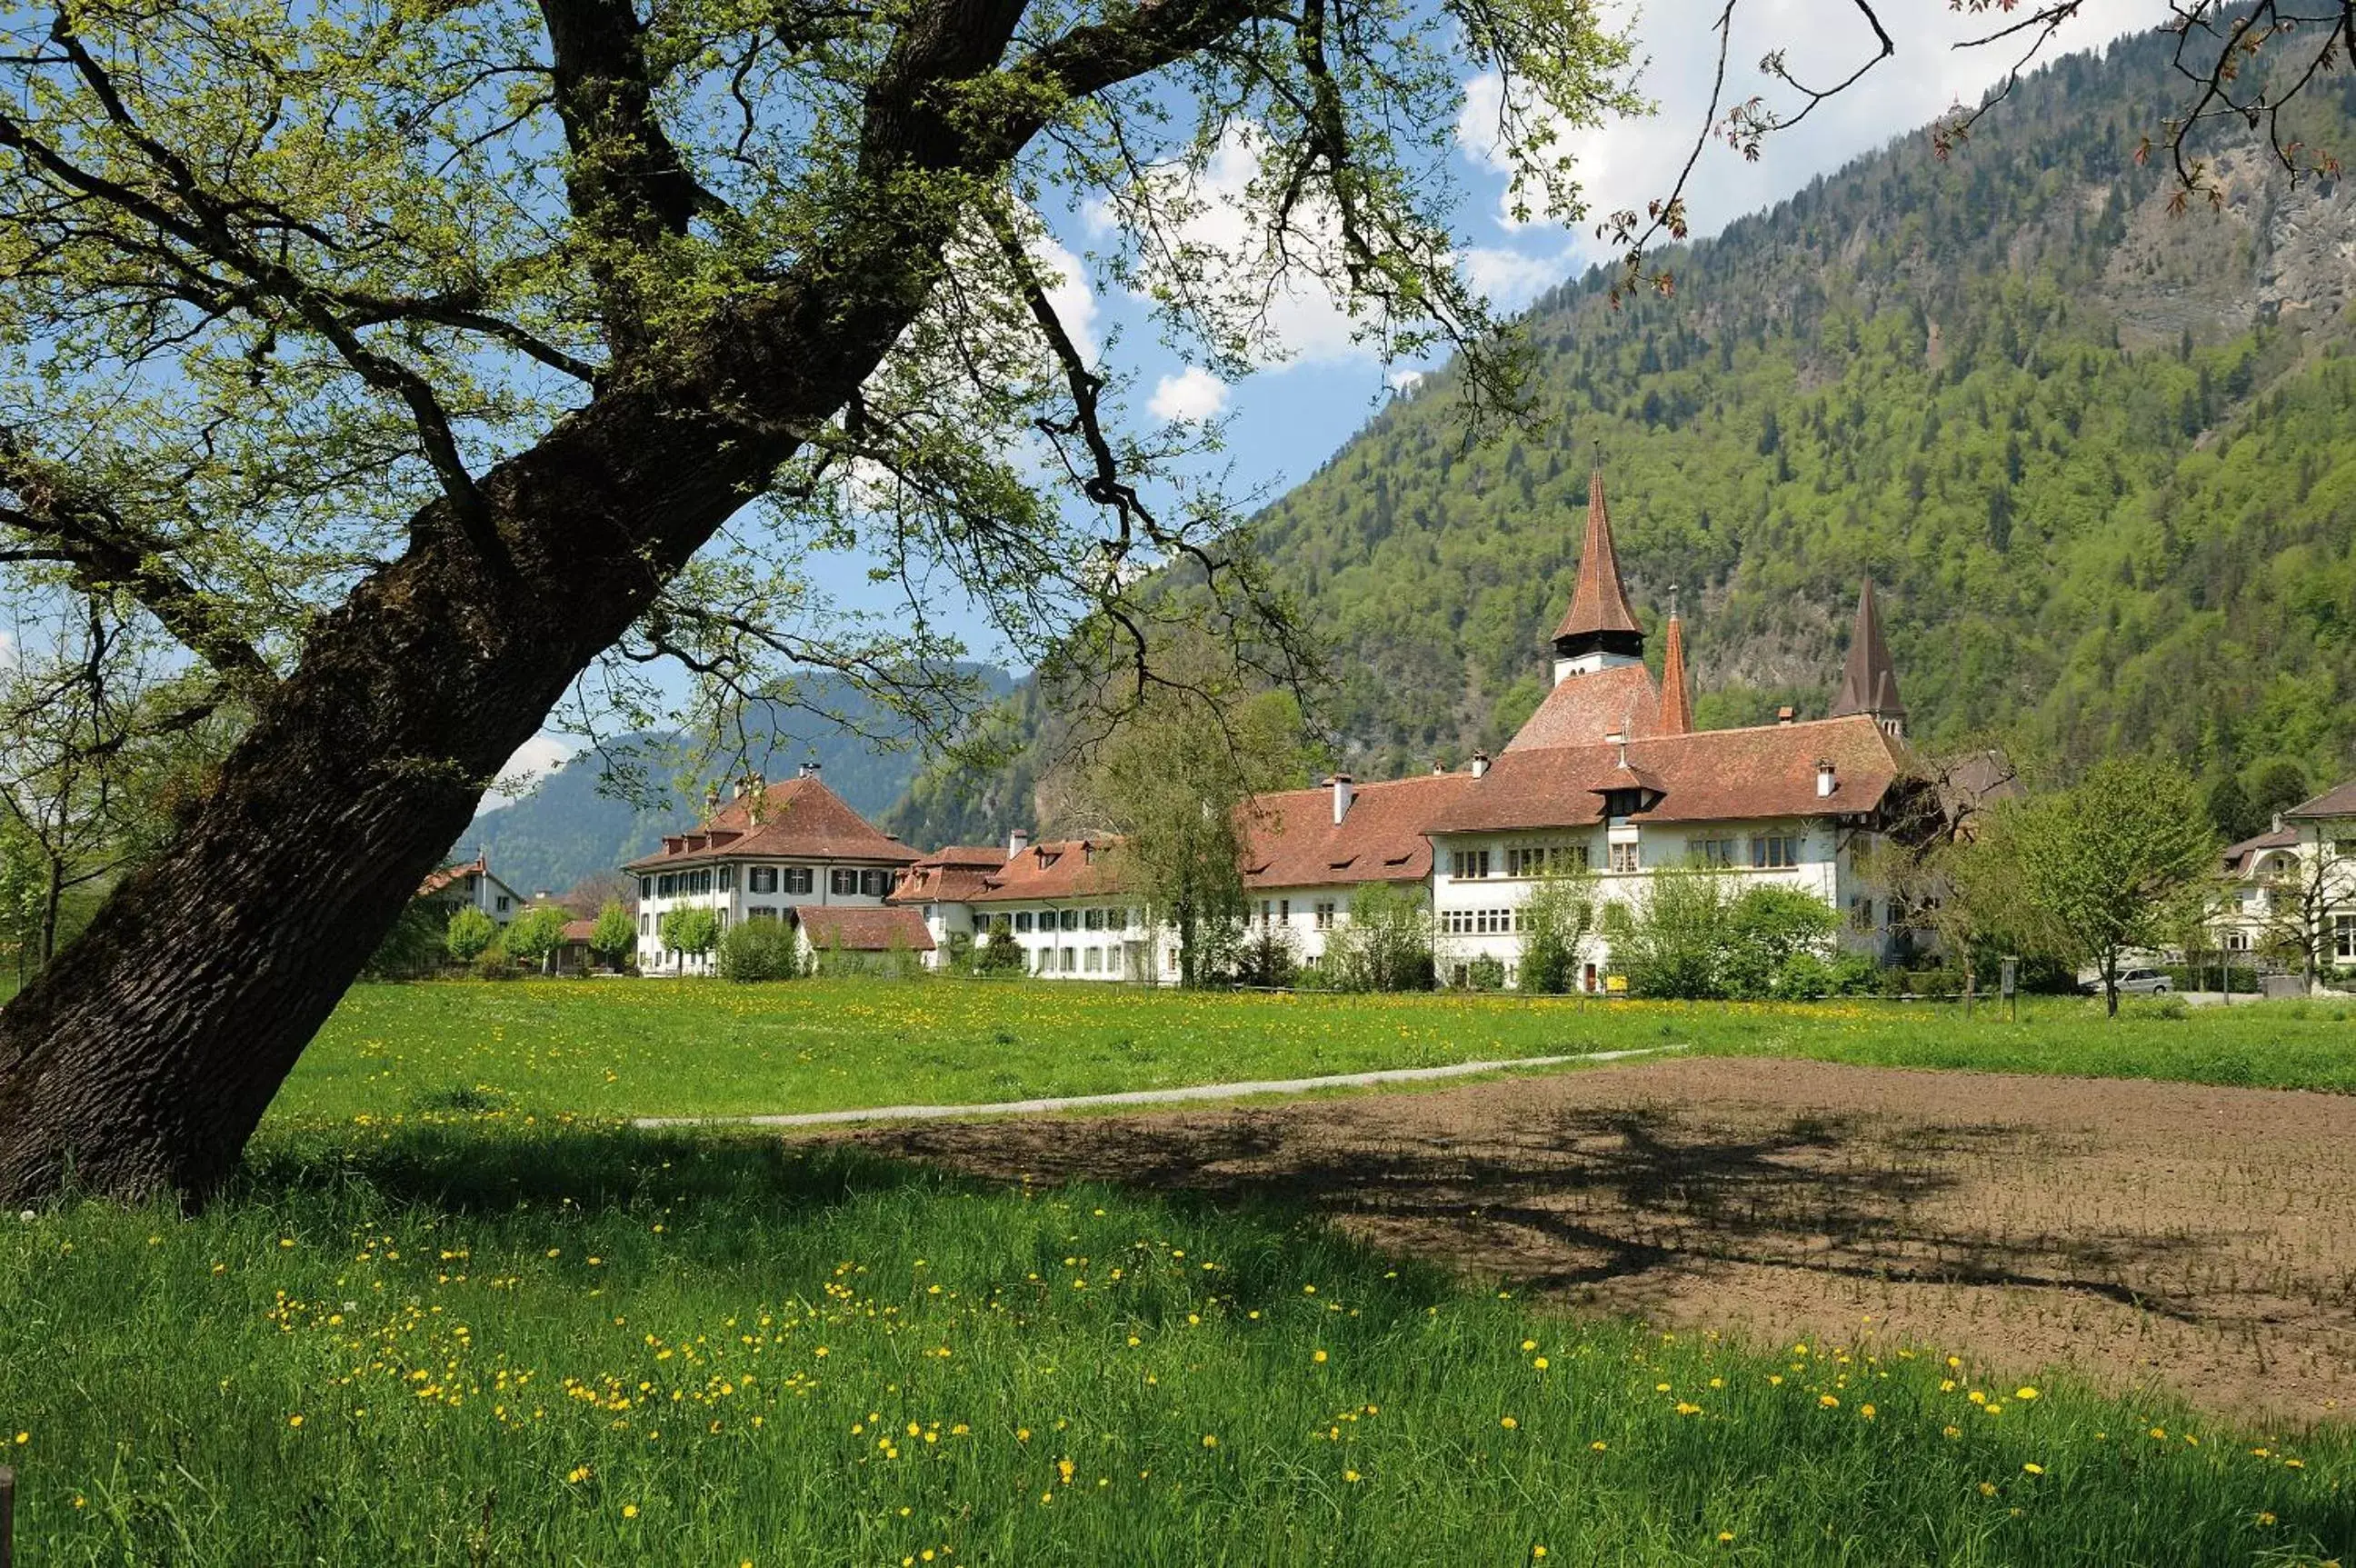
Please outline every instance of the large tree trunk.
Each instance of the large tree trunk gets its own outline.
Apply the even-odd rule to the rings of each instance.
[[[720,416],[712,385],[611,392],[560,424],[540,446],[492,470],[483,488],[512,563],[493,571],[429,513],[420,521],[434,541],[369,579],[310,636],[295,671],[270,693],[193,824],[114,891],[88,929],[0,1013],[0,1205],[10,1208],[70,1190],[135,1199],[171,1192],[198,1203],[226,1177],[284,1076],[429,872],[466,827],[485,786],[591,659],[622,635],[663,583],[792,449],[787,432],[826,416],[873,367],[906,317],[883,312],[842,328],[821,374],[786,381],[785,422]],[[705,371],[734,380],[735,365],[706,363]]]

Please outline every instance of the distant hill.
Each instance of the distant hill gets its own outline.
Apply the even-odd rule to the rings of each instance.
[[[2172,216],[2163,158],[2138,165],[2135,146],[2183,96],[2166,35],[2149,34],[2042,70],[1945,162],[1913,133],[1687,252],[1670,254],[1677,295],[1611,304],[1601,272],[1564,284],[1526,314],[1540,414],[1532,429],[1466,451],[1448,370],[1395,403],[1259,519],[1265,553],[1333,646],[1339,680],[1321,715],[1362,778],[1398,775],[1504,740],[1543,694],[1545,639],[1570,593],[1590,466],[1605,472],[1621,561],[1641,614],[1655,633],[1677,585],[1703,725],[1761,721],[1783,702],[1821,714],[1836,682],[1859,576],[1875,575],[1915,732],[1933,746],[1988,736],[2067,768],[2110,750],[2158,749],[2213,778],[2287,759],[2318,780],[2356,769],[2356,359],[2351,359],[2356,182],[2310,179],[2293,189],[2251,139],[2210,145],[2227,199]],[[2297,137],[2356,156],[2356,77],[2340,73],[2301,100]],[[922,836],[939,800],[960,809],[977,789],[926,780],[894,820]]]
[[[542,889],[559,892],[658,847],[663,834],[691,825],[704,814],[701,796],[669,786],[660,802],[642,808],[599,791],[605,765],[596,753],[584,753],[551,772],[515,802],[478,815],[454,852],[467,857],[479,846],[498,875],[525,895]],[[861,737],[798,708],[777,708],[752,714],[747,730],[769,737],[748,761],[773,779],[788,776],[805,761],[817,760],[828,787],[873,821],[906,792],[921,761],[914,750],[879,750]],[[876,710],[827,677],[802,678],[809,703],[856,720]],[[1003,672],[991,669],[979,671],[991,692],[1003,693],[1011,684]],[[679,737],[654,734],[624,738],[624,745],[649,741],[668,746]]]

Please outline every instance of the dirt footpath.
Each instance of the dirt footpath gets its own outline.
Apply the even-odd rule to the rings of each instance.
[[[2245,1419],[2346,1419],[2356,1411],[2356,1097],[2135,1082],[1905,1071],[1791,1061],[1699,1058],[1415,1094],[1222,1110],[862,1129],[845,1141],[995,1177],[1092,1178],[1305,1200],[1368,1240],[1665,1326],[1737,1328],[1765,1337],[1916,1343],[2026,1373],[2058,1364],[2114,1391],[2157,1387]]]

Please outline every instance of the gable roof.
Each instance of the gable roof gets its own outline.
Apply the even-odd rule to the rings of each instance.
[[[1882,632],[1871,579],[1869,575],[1863,582],[1839,691],[1831,711],[1835,717],[1861,714],[1901,718],[1907,712],[1899,695],[1894,666]]]
[[[1626,745],[1627,768],[1620,766],[1619,748],[1605,744],[1509,748],[1447,809],[1436,815],[1428,831],[1444,832],[1590,825],[1603,819],[1606,789],[1641,787],[1660,791],[1659,801],[1640,819],[1646,822],[1697,822],[1865,813],[1876,808],[1909,765],[1898,745],[1869,716],[1859,716],[1633,739]],[[1831,797],[1817,796],[1818,762],[1832,762],[1837,782]]]
[[[422,898],[442,892],[469,875],[488,875],[486,858],[479,854],[473,861],[442,867],[429,874],[419,885],[415,897]]]
[[[876,830],[816,778],[806,776],[774,784],[732,801],[693,831],[666,836],[662,851],[628,863],[623,869],[636,872],[744,858],[850,859],[906,865],[919,858],[913,849]]]
[[[1600,632],[1642,633],[1642,629],[1627,602],[1617,563],[1601,472],[1591,472],[1584,544],[1572,601],[1554,635],[1557,639]]]
[[[1612,732],[1635,736],[1660,734],[1660,695],[1650,673],[1642,664],[1612,665],[1589,673],[1569,675],[1558,682],[1506,746],[1506,752],[1533,747],[1596,744]]]
[[[2299,841],[2298,830],[2281,826],[2228,846],[2222,853],[2223,869],[2230,874],[2245,874],[2259,855],[2269,850],[2296,847]]]
[[[1118,847],[1119,840],[1077,839],[1039,842],[1003,862],[995,871],[985,874],[980,890],[971,895],[969,901],[976,903],[1066,899],[1114,894],[1121,890],[1108,853]]]
[[[990,874],[1002,866],[1009,856],[995,847],[948,846],[917,859],[904,873],[885,902],[894,904],[969,901],[984,889]]]
[[[850,951],[884,951],[899,949],[914,952],[935,950],[936,942],[919,913],[909,908],[805,905],[792,906],[792,914],[812,947]]]
[[[1258,796],[1246,822],[1245,884],[1249,888],[1269,888],[1425,880],[1431,871],[1431,847],[1425,830],[1475,780],[1469,773],[1451,773],[1356,785],[1342,823],[1332,821],[1333,786]]]
[[[2356,816],[2356,779],[2351,779],[2287,810],[2284,814],[2286,818],[2297,820],[2350,816]]]

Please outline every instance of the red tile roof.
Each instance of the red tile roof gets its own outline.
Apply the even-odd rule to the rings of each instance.
[[[562,929],[562,940],[568,944],[577,943],[584,945],[593,940],[597,922],[594,919],[575,919],[567,922]]]
[[[919,859],[905,871],[886,902],[903,904],[945,901],[969,901],[985,889],[988,876],[1004,865],[1008,857],[1004,851],[992,847],[947,846]]]
[[[1601,473],[1591,473],[1585,542],[1573,598],[1554,636],[1558,639],[1602,631],[1640,633],[1642,629],[1627,603],[1617,564]]]
[[[1649,671],[1640,664],[1625,664],[1567,677],[1557,683],[1508,744],[1506,753],[1532,747],[1595,744],[1612,732],[1636,736],[1660,734],[1659,695]]]
[[[1469,773],[1452,773],[1358,785],[1342,823],[1333,822],[1333,786],[1261,795],[1247,824],[1246,885],[1254,888],[1424,880],[1431,870],[1431,846],[1424,833],[1431,820],[1451,809],[1467,789],[1478,787]]]
[[[791,911],[813,948],[851,951],[886,951],[897,949],[914,952],[933,951],[937,944],[921,916],[915,910],[905,908],[798,905]]]
[[[1690,733],[1694,728],[1691,702],[1687,682],[1680,620],[1673,609],[1667,623],[1659,699],[1657,734],[1675,735]]]
[[[1062,899],[1108,895],[1120,891],[1110,852],[1117,848],[1118,840],[1082,840],[1044,841],[1031,845],[984,876],[982,888],[969,900],[975,903]]]
[[[1639,820],[1651,822],[1710,822],[1864,813],[1875,808],[1910,764],[1897,745],[1868,716],[1636,739],[1627,745],[1628,769],[1619,767],[1618,748],[1608,745],[1511,747],[1427,826],[1437,832],[1586,825],[1601,820],[1605,802],[1601,790],[1641,785],[1661,790],[1660,801]],[[1834,763],[1837,786],[1830,797],[1817,796],[1818,761]]]
[[[479,854],[476,859],[468,863],[443,867],[428,875],[420,885],[415,897],[423,898],[443,891],[462,877],[471,875],[487,875],[487,860]]]
[[[742,858],[786,858],[853,860],[905,865],[919,859],[916,852],[876,830],[817,779],[805,777],[772,784],[756,795],[737,799],[693,831],[666,836],[664,851],[629,863],[624,869],[635,872]]]
[[[2306,819],[2349,816],[2356,816],[2356,779],[2342,783],[2286,811],[2284,814],[2288,819]]]

